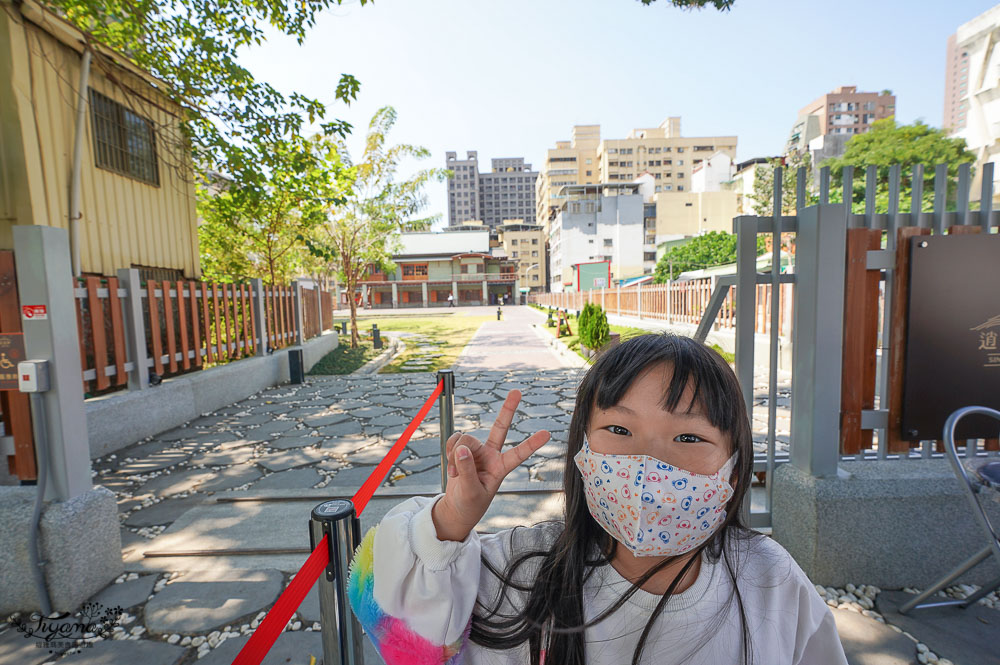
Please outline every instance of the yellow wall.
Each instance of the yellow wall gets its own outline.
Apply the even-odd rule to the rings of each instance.
[[[32,13],[32,20],[43,20],[49,30],[38,27],[7,2],[0,2],[0,172],[0,248],[12,248],[12,224],[50,225],[68,229],[70,185],[75,125],[75,112],[81,60],[79,50],[64,43],[74,32],[53,15]],[[109,275],[134,264],[180,270],[188,277],[200,277],[196,213],[189,152],[172,143],[179,137],[178,109],[143,79],[109,62],[106,57],[93,57],[89,86],[150,120],[157,126],[156,147],[160,185],[154,186],[95,166],[89,107],[82,159],[80,245],[81,271]],[[126,94],[103,74],[108,67],[132,91]]]
[[[732,234],[732,220],[739,214],[738,207],[739,196],[737,192],[728,191],[718,192],[662,192],[655,194],[656,206],[656,232],[658,236],[669,235],[682,235],[691,236],[710,231],[721,231]]]
[[[518,258],[512,260],[517,261],[518,265],[519,287],[533,287],[548,290],[548,278],[545,268],[545,232],[541,229],[535,230],[517,231],[505,230],[502,224],[499,228],[499,238],[508,257],[513,257],[513,252],[518,250]],[[532,275],[538,275],[538,281],[531,280]],[[537,251],[538,256],[531,256],[531,251]],[[533,239],[537,241],[536,245],[531,244]],[[528,270],[537,263],[538,267]],[[517,244],[512,243],[516,238]],[[525,257],[524,251],[528,251]]]

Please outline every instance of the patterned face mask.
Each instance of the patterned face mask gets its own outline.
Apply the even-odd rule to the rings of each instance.
[[[588,506],[593,517],[611,535],[637,556],[674,556],[690,551],[712,535],[726,516],[725,505],[735,492],[728,481],[737,459],[737,452],[714,474],[702,475],[683,470],[648,455],[610,455],[593,452],[584,436],[584,445],[574,458],[583,478]]]

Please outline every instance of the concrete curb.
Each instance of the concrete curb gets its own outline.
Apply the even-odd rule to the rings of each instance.
[[[535,333],[563,359],[569,366],[578,368],[587,367],[591,365],[559,339],[538,328],[539,324],[532,323],[531,326]]]
[[[389,348],[375,358],[369,361],[364,365],[350,374],[359,375],[368,375],[376,373],[382,367],[387,364],[400,355],[405,350],[405,346],[399,337],[391,337],[383,333],[383,337],[390,340]]]

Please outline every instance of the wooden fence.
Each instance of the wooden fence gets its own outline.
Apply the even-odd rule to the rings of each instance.
[[[160,378],[181,374],[294,345],[299,339],[298,310],[302,315],[302,339],[310,339],[333,327],[331,293],[287,285],[264,286],[257,280],[241,283],[212,283],[186,280],[176,281],[149,280],[130,288],[116,277],[89,276],[78,280],[78,285],[74,290],[80,336],[80,351],[85,394],[93,395],[124,388],[135,365],[129,350],[129,340],[143,340],[137,356]],[[141,301],[137,316],[129,318],[130,292]],[[296,293],[300,293],[301,301],[296,305]]]
[[[644,319],[653,319],[672,324],[698,325],[707,306],[715,286],[714,278],[703,278],[685,281],[675,281],[663,284],[638,284],[625,287],[573,292],[530,294],[529,301],[542,305],[572,310],[581,310],[587,302],[599,304],[607,313]],[[755,328],[757,333],[765,334],[770,331],[770,309],[771,285],[757,285]],[[735,287],[731,287],[713,326],[715,330],[735,329]],[[779,336],[790,336],[792,311],[791,284],[783,285],[780,303]]]

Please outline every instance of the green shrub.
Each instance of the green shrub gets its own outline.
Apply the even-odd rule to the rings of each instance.
[[[592,327],[594,318],[597,312],[601,308],[591,303],[586,303],[581,312],[578,323],[579,328],[578,333],[580,338],[581,344],[589,348],[594,348],[592,345]]]
[[[606,312],[600,307],[595,305],[596,311],[592,316],[590,322],[590,335],[592,344],[588,344],[588,347],[598,351],[610,341],[610,332]]]

